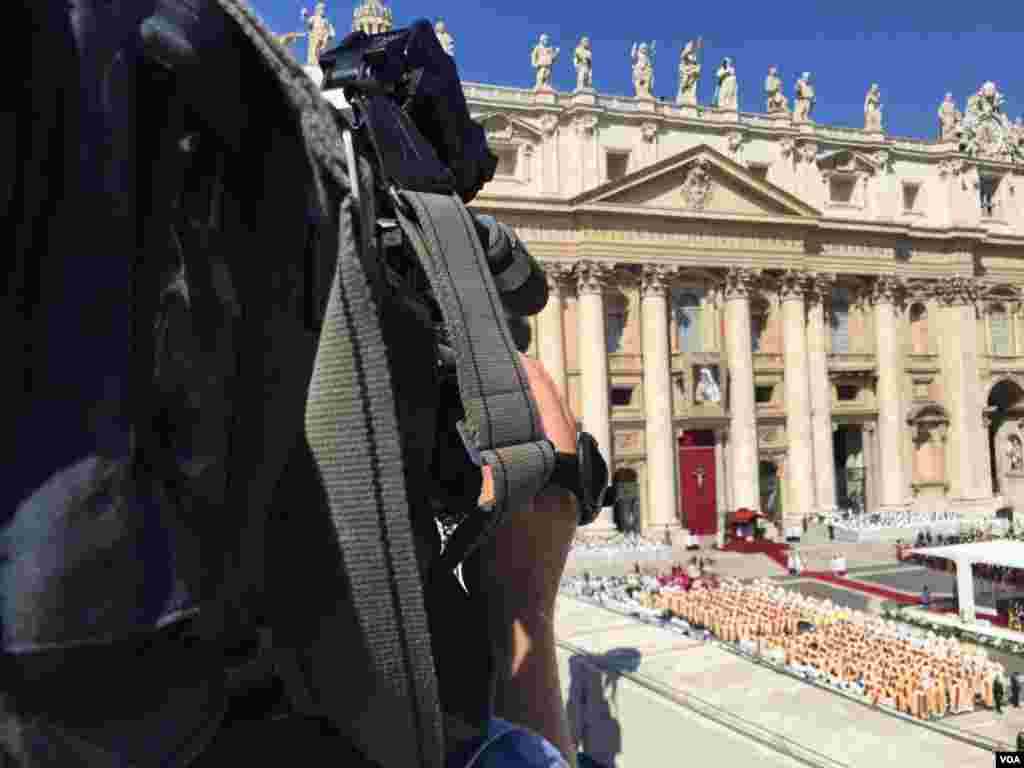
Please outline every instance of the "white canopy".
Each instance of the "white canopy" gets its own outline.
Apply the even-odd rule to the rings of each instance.
[[[912,553],[933,557],[971,563],[983,563],[1012,568],[1024,569],[1024,542],[999,540],[995,541],[960,544],[945,546],[918,548],[911,550]]]

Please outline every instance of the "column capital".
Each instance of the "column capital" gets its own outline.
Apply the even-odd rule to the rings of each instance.
[[[802,301],[809,288],[809,275],[805,270],[790,269],[785,271],[779,279],[777,285],[778,295],[780,302],[793,301]]]
[[[643,297],[665,297],[678,273],[677,268],[664,265],[652,264],[646,264],[642,267],[641,276],[641,291]]]
[[[943,304],[950,306],[965,306],[972,305],[976,306],[981,294],[981,283],[973,277],[953,276],[939,281],[936,291],[939,299]]]
[[[830,299],[832,290],[836,283],[837,277],[835,273],[810,272],[807,279],[806,296],[808,302],[824,304]]]
[[[544,270],[549,290],[552,292],[561,291],[569,280],[573,277],[573,264],[568,262],[546,261],[541,264]]]
[[[896,305],[900,303],[906,294],[906,285],[904,280],[890,275],[883,275],[875,278],[866,292],[869,302],[874,305],[886,304],[891,305]]]
[[[756,288],[760,275],[760,271],[741,267],[730,267],[725,274],[722,286],[722,292],[726,301],[734,299],[749,299]]]
[[[577,284],[577,290],[579,294],[602,294],[614,275],[614,265],[605,263],[584,260],[575,263],[574,272]]]

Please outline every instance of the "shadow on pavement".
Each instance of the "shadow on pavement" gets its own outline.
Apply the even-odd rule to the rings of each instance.
[[[633,648],[617,648],[600,655],[593,656],[578,654],[569,659],[570,687],[567,705],[567,715],[579,748],[590,758],[590,763],[580,761],[581,768],[587,765],[608,768],[614,768],[617,756],[622,752],[622,735],[618,715],[617,691],[621,672],[636,672],[640,667],[641,653]]]

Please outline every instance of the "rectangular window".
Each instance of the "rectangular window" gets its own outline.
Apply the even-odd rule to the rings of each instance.
[[[996,215],[997,209],[997,201],[996,196],[999,184],[999,179],[995,177],[990,177],[982,176],[979,180],[979,201],[983,216],[992,217]]]
[[[611,405],[621,407],[628,406],[631,404],[634,387],[630,386],[613,386],[611,392]]]
[[[622,351],[622,344],[626,321],[626,315],[622,312],[609,312],[606,317],[606,336],[607,350],[609,354],[620,352]]]
[[[517,172],[518,158],[518,150],[514,147],[500,147],[493,150],[498,158],[498,164],[495,173],[498,176],[502,176],[515,177]]]
[[[918,207],[919,201],[920,185],[915,183],[903,183],[903,208],[905,212],[916,212],[920,209]]]
[[[859,387],[855,385],[837,385],[837,397],[839,401],[843,401],[845,402],[857,400],[859,393]]]
[[[759,404],[766,404],[772,402],[773,386],[769,385],[757,385],[755,388],[755,402]]]
[[[841,204],[853,204],[856,179],[852,178],[839,176],[830,178],[830,198],[831,202]]]
[[[752,352],[757,353],[761,351],[761,339],[764,327],[764,317],[761,315],[751,315],[751,340]]]
[[[992,354],[996,356],[1008,356],[1010,353],[1010,338],[1008,318],[1006,312],[1000,309],[991,312],[990,317]]]
[[[849,299],[845,290],[840,288],[833,291],[832,302],[832,309],[830,318],[831,330],[832,354],[849,354]]]
[[[606,154],[607,172],[607,181],[613,181],[626,176],[628,172],[629,156],[629,152],[615,151],[611,151]]]

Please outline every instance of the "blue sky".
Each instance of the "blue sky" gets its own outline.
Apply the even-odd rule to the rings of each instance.
[[[390,0],[398,26],[419,17],[444,18],[456,41],[456,56],[462,80],[525,87],[533,86],[529,54],[540,32],[547,32],[562,52],[553,77],[558,90],[570,90],[575,84],[571,53],[581,35],[590,36],[594,48],[594,86],[603,93],[632,94],[629,53],[632,41],[657,41],[655,93],[674,99],[679,52],[687,39],[703,36],[705,44],[699,101],[709,103],[714,92],[713,71],[723,56],[732,56],[737,65],[741,111],[763,111],[762,84],[769,65],[779,66],[790,101],[796,77],[805,69],[813,72],[819,98],[813,115],[818,122],[861,127],[864,94],[872,81],[881,84],[886,129],[889,134],[933,138],[936,132],[936,110],[946,91],[952,91],[962,110],[965,98],[986,80],[994,80],[1006,98],[1006,109],[1012,120],[1024,113],[1024,1],[1008,0],[969,3],[946,0],[823,0],[711,2],[586,2],[578,0],[464,3],[453,0]],[[300,9],[315,0],[248,0],[277,33],[301,29]],[[350,29],[355,0],[327,0],[327,14],[341,35]],[[294,49],[304,57],[304,42]]]

